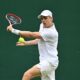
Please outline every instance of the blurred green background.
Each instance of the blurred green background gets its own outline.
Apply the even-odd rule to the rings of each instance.
[[[52,11],[54,15],[54,21],[56,25],[56,27],[59,33],[59,43],[58,47],[59,55],[58,54],[59,58],[60,61],[59,66],[56,72],[56,80],[80,80],[80,43],[80,36],[79,38],[80,32],[80,1],[78,0],[0,0],[0,80],[21,80],[22,76],[24,72],[35,64],[39,62],[38,57],[38,51],[37,46],[30,46],[20,47],[16,47],[16,43],[18,40],[19,36],[17,36],[6,31],[6,27],[8,26],[8,23],[6,19],[5,18],[5,14],[8,13],[14,13],[21,17],[22,19],[22,23],[23,24],[14,26],[15,28],[23,30],[38,31],[40,22],[37,18],[37,15],[40,14],[41,11],[45,9],[48,9]],[[40,80],[40,78],[35,78],[35,80]]]

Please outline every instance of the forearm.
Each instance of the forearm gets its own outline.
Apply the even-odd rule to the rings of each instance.
[[[35,39],[35,40],[26,41],[25,44],[26,45],[34,45],[38,44],[39,39]]]
[[[19,35],[23,37],[34,38],[39,38],[40,40],[41,37],[39,32],[35,32],[27,31],[21,31],[13,28],[11,31],[13,33],[17,35]]]
[[[26,37],[30,37],[31,34],[33,34],[29,31],[23,31],[16,29],[12,28],[11,32],[17,35],[19,35],[24,37],[28,36]]]
[[[29,38],[34,37],[33,34],[33,32],[29,31],[20,31],[19,34],[20,35],[24,37],[28,37]]]

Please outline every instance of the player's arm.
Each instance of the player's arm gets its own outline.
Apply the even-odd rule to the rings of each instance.
[[[12,25],[10,25],[7,27],[7,31],[8,30],[17,35],[19,35],[23,37],[28,37],[29,38],[34,37],[32,38],[37,38],[41,39],[42,38],[39,32],[35,32],[27,31],[21,31],[13,28]]]
[[[40,39],[41,37],[40,32],[36,32],[26,31],[20,31],[19,34],[20,35],[23,37],[25,37],[32,38],[30,37],[35,38],[36,38]]]
[[[20,43],[22,42],[18,42],[17,41],[16,46],[23,46],[30,45],[34,45],[38,44],[39,39],[35,39],[33,40],[27,41]]]

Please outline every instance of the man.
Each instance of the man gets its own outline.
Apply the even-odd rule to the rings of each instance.
[[[57,54],[58,54],[57,48],[58,40],[58,33],[55,27],[55,25],[53,21],[54,20],[52,14],[52,12],[48,10],[43,10],[45,11],[42,11],[40,15],[39,14],[38,18],[41,19],[40,29],[39,32],[24,31],[18,30],[13,28],[11,24],[7,27],[7,31],[8,30],[17,35],[19,35],[23,37],[28,37],[28,38],[32,37],[36,39],[28,41],[27,41],[20,43],[22,42],[17,42],[16,46],[17,45],[18,46],[33,45],[38,44],[39,54],[40,56],[39,57],[40,63],[37,64],[25,72],[23,76],[22,80],[29,80],[35,77],[40,76],[41,76],[41,79],[44,80],[55,80],[55,71],[58,66],[58,62],[59,63]]]

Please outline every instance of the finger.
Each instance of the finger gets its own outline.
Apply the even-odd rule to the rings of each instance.
[[[7,31],[9,31],[9,27],[7,27]]]
[[[8,26],[7,28],[7,32],[9,30]]]
[[[23,43],[19,42],[17,42],[16,45],[19,46],[23,45]]]
[[[16,44],[16,46],[25,46],[22,44]]]

